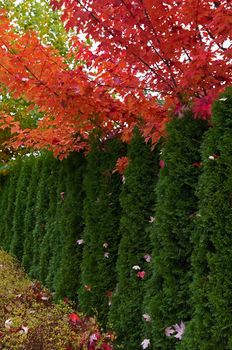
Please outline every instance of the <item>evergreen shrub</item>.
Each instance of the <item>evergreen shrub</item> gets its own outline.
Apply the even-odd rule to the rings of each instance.
[[[188,321],[191,317],[191,311],[189,285],[191,281],[191,255],[193,247],[191,236],[197,209],[196,187],[201,167],[200,148],[203,136],[207,126],[206,121],[194,120],[190,113],[181,118],[174,118],[167,126],[167,136],[161,152],[161,168],[156,190],[157,203],[155,209],[155,220],[151,232],[151,238],[153,249],[152,258],[153,274],[147,285],[147,294],[144,307],[151,318],[151,349],[173,350],[179,340],[175,337],[176,333],[167,337],[168,327]]]
[[[64,160],[62,166],[66,167],[65,187],[64,191],[63,208],[61,215],[60,214],[58,229],[60,233],[61,246],[60,267],[55,279],[55,290],[57,299],[62,299],[66,297],[72,300],[77,300],[77,292],[80,285],[80,268],[82,256],[82,246],[77,243],[81,239],[83,230],[83,201],[84,197],[83,182],[83,176],[85,168],[85,160],[83,154],[79,153],[74,153],[69,156],[67,160]]]
[[[16,192],[15,209],[13,219],[13,225],[11,230],[11,234],[12,238],[10,245],[10,253],[14,255],[21,261],[23,254],[23,248],[25,236],[24,225],[24,220],[27,202],[26,201],[27,196],[28,192],[28,185],[30,182],[32,170],[33,165],[34,157],[28,157],[21,162],[20,170],[17,183]]]
[[[23,223],[24,231],[23,253],[22,260],[22,265],[28,273],[33,263],[33,243],[32,234],[35,227],[36,218],[35,213],[35,206],[37,197],[37,193],[39,188],[38,185],[41,174],[41,172],[43,161],[43,155],[36,157],[35,158],[32,165],[30,182],[28,184],[28,190],[27,195],[25,198],[26,205]]]
[[[96,315],[99,322],[105,327],[107,320],[111,295],[116,283],[116,273],[115,269],[119,239],[118,229],[120,214],[119,196],[121,185],[121,176],[117,173],[113,173],[117,159],[124,155],[124,151],[125,147],[120,140],[114,138],[106,141],[93,141],[92,148],[87,157],[87,165],[84,180],[84,187],[86,195],[84,202],[84,216],[83,251],[83,258],[81,266],[81,287],[79,290],[79,300],[82,311],[88,315]]]
[[[117,264],[117,285],[112,300],[112,304],[109,315],[109,326],[113,328],[117,335],[116,345],[127,350],[132,350],[139,349],[142,339],[143,321],[143,298],[145,291],[145,282],[149,276],[150,264],[151,244],[149,234],[147,229],[151,223],[155,198],[154,188],[156,183],[159,169],[158,156],[159,158],[158,148],[152,152],[150,145],[145,143],[138,130],[135,128],[133,137],[128,147],[128,152],[129,164],[125,171],[125,179],[120,196],[120,202],[122,211],[119,228],[119,235],[121,239],[119,246]]]
[[[202,148],[203,172],[199,180],[198,192],[199,206],[196,221],[196,226],[192,236],[194,247],[192,258],[193,280],[191,287],[192,292],[193,316],[187,327],[186,333],[178,349],[191,350],[210,350],[214,349],[223,350],[232,349],[232,325],[231,320],[232,298],[232,290],[231,286],[232,276],[231,262],[232,258],[232,241],[231,237],[232,229],[232,89],[230,88],[219,99],[214,105],[212,117],[212,126],[207,133]]]

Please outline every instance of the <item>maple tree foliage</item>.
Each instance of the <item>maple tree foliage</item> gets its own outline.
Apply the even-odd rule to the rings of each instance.
[[[8,88],[14,98],[22,97],[30,102],[28,110],[35,106],[39,106],[39,112],[45,113],[38,122],[36,128],[30,128],[22,129],[19,122],[15,120],[13,116],[1,109],[1,129],[10,128],[15,137],[11,142],[12,146],[16,147],[23,146],[41,148],[47,147],[61,157],[72,150],[78,150],[85,147],[89,132],[95,128],[100,128],[107,134],[119,125],[135,119],[129,114],[123,103],[110,96],[105,89],[90,81],[82,66],[78,66],[75,70],[71,70],[65,60],[55,49],[41,44],[32,31],[21,35],[14,32],[4,12],[1,12],[0,19],[1,26],[0,49],[1,58],[0,69],[0,81],[2,89]]]
[[[148,88],[158,93],[162,96],[174,95],[178,97],[183,93],[192,96],[203,97],[213,89],[218,89],[231,82],[231,76],[229,70],[231,66],[232,50],[227,41],[232,37],[231,1],[227,0],[218,1],[192,0],[175,1],[171,0],[136,0],[132,2],[127,0],[101,0],[97,1],[89,0],[80,0],[76,1],[70,0],[51,0],[54,7],[64,7],[63,19],[67,28],[76,27],[100,43],[94,59],[94,64],[100,63],[105,65],[105,69],[111,70],[110,79],[112,86],[118,86],[127,87],[129,72],[133,75],[138,73],[145,74],[140,84],[142,88]]]
[[[99,70],[98,80],[112,86],[116,91],[130,99],[133,94],[141,97],[141,89],[149,98],[149,91],[164,99],[166,112],[171,106],[178,115],[188,108],[192,107],[196,117],[208,119],[211,113],[211,105],[218,93],[231,83],[232,50],[231,46],[232,32],[232,19],[231,15],[232,5],[230,0],[215,1],[203,0],[168,0],[164,1],[160,0],[100,0],[96,1],[90,0],[52,0],[53,8],[63,8],[63,19],[67,29],[75,27],[99,43],[98,48],[93,58],[93,65]],[[148,119],[145,134],[153,131]],[[155,120],[160,111],[154,115],[149,115],[150,123]],[[132,76],[138,76],[141,78],[136,80]]]
[[[39,107],[39,111],[44,112],[44,116],[37,124],[37,128],[21,130],[20,124],[15,122],[12,116],[1,113],[2,128],[11,127],[13,133],[17,133],[13,143],[14,148],[23,145],[51,149],[61,157],[71,151],[86,147],[89,134],[95,128],[103,129],[103,137],[116,132],[121,132],[125,141],[130,138],[134,126],[138,124],[146,139],[152,138],[154,144],[165,131],[165,125],[171,112],[181,117],[186,110],[192,109],[196,117],[206,119],[210,117],[212,103],[219,93],[231,83],[232,50],[231,45],[232,27],[231,8],[231,0],[212,1],[200,0],[165,1],[157,0],[97,0],[51,0],[52,5],[63,10],[62,18],[68,31],[71,27],[85,34],[87,41],[94,41],[98,47],[94,49],[76,36],[71,39],[72,44],[68,55],[75,55],[76,60],[82,63],[72,69],[65,59],[53,48],[41,43],[34,32],[29,31],[21,35],[14,32],[4,12],[1,12],[1,42],[0,51],[2,58],[0,69],[0,83],[9,89],[17,98],[22,96]]]

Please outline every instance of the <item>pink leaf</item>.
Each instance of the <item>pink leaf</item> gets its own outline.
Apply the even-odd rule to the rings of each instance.
[[[140,271],[136,274],[137,276],[138,277],[142,279],[144,279],[146,273],[144,271]]]

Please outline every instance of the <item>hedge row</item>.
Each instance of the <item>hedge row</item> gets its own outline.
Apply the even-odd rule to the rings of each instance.
[[[57,299],[69,297],[88,315],[96,315],[103,328],[113,329],[117,333],[116,348],[134,350],[142,347],[157,350],[192,350],[231,349],[232,344],[230,320],[231,286],[232,279],[230,265],[232,252],[230,238],[232,164],[231,160],[232,138],[232,90],[228,91],[215,105],[211,129],[205,121],[195,120],[189,112],[182,118],[174,118],[168,125],[167,138],[152,151],[150,145],[146,144],[136,128],[128,150],[116,137],[107,141],[98,139],[93,141],[92,149],[86,158],[81,154],[73,154],[67,159],[61,162],[52,158],[49,154],[31,157],[17,163],[9,175],[1,177],[0,208],[0,238],[1,246],[19,258],[31,277],[38,279],[55,292]],[[128,154],[129,164],[123,176],[113,171],[117,158]]]

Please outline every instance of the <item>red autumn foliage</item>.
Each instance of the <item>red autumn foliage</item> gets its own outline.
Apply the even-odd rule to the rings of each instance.
[[[146,271],[140,271],[136,274],[137,276],[137,277],[141,278],[139,279],[144,279],[146,273],[144,272]]]
[[[232,20],[231,15],[232,5],[230,0],[213,1],[205,0],[165,0],[136,0],[132,2],[128,0],[76,0],[52,0],[51,2],[55,8],[64,8],[63,19],[67,28],[76,27],[95,40],[100,43],[92,64],[99,69],[98,79],[107,82],[119,92],[124,95],[135,90],[138,95],[141,89],[147,92],[152,91],[167,100],[167,107],[178,102],[185,104],[191,101],[196,107],[196,114],[201,113],[203,118],[209,118],[210,100],[227,85],[231,84],[231,67],[232,49],[231,45],[232,33]],[[202,98],[206,101],[200,109],[198,99]],[[135,75],[139,73],[144,78],[136,80]]]
[[[88,148],[88,137],[92,130],[100,128],[106,137],[117,130],[125,141],[129,140],[135,125],[138,125],[147,140],[151,138],[154,145],[165,132],[165,125],[171,113],[181,117],[186,110],[192,109],[197,118],[209,119],[212,103],[219,93],[232,83],[232,58],[232,22],[231,15],[232,5],[230,0],[213,1],[207,0],[136,0],[132,2],[128,0],[51,0],[54,7],[63,9],[63,19],[68,29],[76,27],[99,44],[97,49],[93,50],[76,37],[72,38],[73,49],[80,48],[72,51],[83,65],[72,70],[62,57],[52,48],[41,44],[34,33],[30,32],[20,35],[14,32],[4,12],[0,13],[0,53],[1,57],[0,72],[0,85],[5,87],[16,97],[22,97],[38,107],[45,115],[38,123],[37,128],[21,130],[19,123],[9,119],[8,115],[1,110],[0,128],[8,127],[14,135],[11,145],[16,148],[22,146],[38,148],[48,148],[61,158],[65,157],[70,151]]]
[[[121,157],[117,159],[116,166],[114,170],[113,169],[113,173],[117,172],[122,175],[124,174],[125,170],[127,167],[129,163],[129,158],[125,156],[123,157]]]
[[[72,313],[69,315],[69,319],[72,324],[77,324],[82,321],[81,320],[81,319],[76,313]]]
[[[163,161],[162,158],[159,162],[160,168],[163,169],[164,169],[165,165],[164,159]]]

